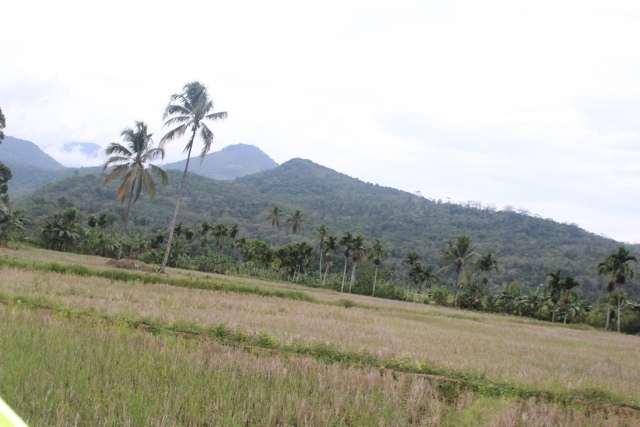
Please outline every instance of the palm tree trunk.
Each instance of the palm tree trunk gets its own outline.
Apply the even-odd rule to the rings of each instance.
[[[322,279],[322,264],[323,252],[321,249],[320,253],[319,270],[319,277],[321,281]]]
[[[345,257],[345,263],[343,275],[342,282],[341,293],[343,292],[344,288],[345,281],[346,275],[347,264],[347,260]]]
[[[620,286],[618,283],[618,287],[617,306],[617,331],[619,334],[621,330],[620,325],[621,327],[621,291]]]
[[[119,250],[116,260],[120,260],[122,255],[125,237],[128,224],[128,220],[131,206],[132,202],[134,188],[136,181],[135,179],[131,187],[124,222],[123,232],[121,237]]]
[[[352,286],[355,281],[355,274],[357,263],[358,262],[354,262],[352,268],[350,284],[349,289],[349,293],[351,293]]]
[[[611,306],[610,302],[610,298],[611,296],[609,292],[608,296],[607,311],[606,321],[605,330],[608,330],[610,321],[610,306]]]
[[[456,304],[458,287],[458,282],[461,269],[460,271],[459,267],[456,271],[456,275],[454,283],[454,292],[453,305],[455,308]]]
[[[193,145],[193,143],[197,129],[194,129],[192,135],[189,146],[188,154],[184,170],[178,195],[178,198],[169,230],[169,235],[167,244],[167,248],[164,256],[162,264],[159,270],[159,273],[164,273],[168,260],[170,253],[172,241],[173,239],[174,229],[182,199],[184,189],[190,160],[190,156]]]
[[[377,279],[377,274],[378,268],[376,265],[374,275],[373,291],[372,292],[372,297],[376,296],[375,295],[375,291]]]

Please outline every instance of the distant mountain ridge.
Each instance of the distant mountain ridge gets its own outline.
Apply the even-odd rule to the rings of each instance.
[[[65,169],[65,167],[43,151],[35,144],[32,142],[9,136],[7,136],[0,145],[0,160],[11,168],[11,164],[32,165],[45,170],[60,170]]]
[[[224,148],[220,151],[207,154],[201,163],[199,157],[193,157],[189,166],[189,171],[193,173],[213,179],[230,180],[243,176],[275,168],[278,164],[257,147],[247,144],[236,144]],[[166,170],[184,170],[186,159],[181,161],[168,163],[161,166]]]
[[[68,168],[59,163],[32,142],[13,137],[7,136],[0,146],[0,161],[6,164],[12,171],[13,177],[9,184],[9,193],[13,195],[20,195],[25,194],[49,183],[77,174],[98,173],[100,167],[78,168]],[[241,176],[275,168],[279,165],[256,146],[245,144],[238,144],[226,147],[221,151],[208,154],[201,164],[198,157],[193,157],[190,163],[189,171],[199,175],[215,179],[226,180],[232,180]],[[90,156],[94,156],[100,148],[97,144],[82,142],[69,142],[64,145],[63,151],[71,152],[75,150]],[[186,160],[161,165],[167,170],[176,169],[183,170]]]

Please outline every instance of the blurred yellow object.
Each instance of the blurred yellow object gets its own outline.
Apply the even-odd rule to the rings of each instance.
[[[0,399],[0,427],[28,427],[26,423],[7,405],[1,397]]]

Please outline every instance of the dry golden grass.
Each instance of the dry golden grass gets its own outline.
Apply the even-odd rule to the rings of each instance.
[[[640,337],[594,331],[585,331],[520,319],[354,296],[348,298],[369,305],[375,309],[348,308],[259,296],[179,288],[163,285],[147,285],[65,275],[4,268],[0,273],[0,292],[13,296],[37,297],[56,302],[66,308],[92,309],[99,313],[148,318],[163,322],[191,322],[204,326],[225,324],[230,328],[253,334],[267,331],[282,342],[329,343],[342,349],[365,350],[380,357],[409,356],[415,360],[460,372],[468,372],[496,381],[501,381],[537,390],[605,393],[618,397],[631,404],[640,405]],[[326,300],[345,298],[344,294],[322,292]]]
[[[615,414],[578,405],[569,407],[534,399],[492,398],[467,392],[453,395],[418,376],[407,375],[393,376],[374,368],[359,368],[323,364],[306,357],[288,357],[243,351],[203,340],[191,340],[163,335],[153,335],[121,325],[111,325],[85,318],[67,319],[45,310],[25,310],[0,306],[0,342],[9,344],[0,348],[2,385],[10,404],[33,426],[110,426],[114,425],[193,426],[209,425],[214,426],[244,425],[277,426],[289,425],[308,426],[479,426],[622,426],[639,427],[640,418],[629,414]]]

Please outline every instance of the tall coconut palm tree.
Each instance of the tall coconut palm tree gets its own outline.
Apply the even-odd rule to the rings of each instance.
[[[306,221],[302,212],[298,208],[287,218],[286,222],[290,224],[289,225],[292,235],[292,243],[295,235],[301,230],[302,226]]]
[[[214,104],[209,95],[206,86],[196,81],[184,85],[183,92],[172,95],[169,103],[165,109],[163,117],[165,121],[164,127],[178,125],[163,136],[160,143],[162,148],[168,142],[182,136],[189,130],[191,134],[189,141],[183,150],[187,153],[187,157],[172,221],[170,225],[166,250],[159,272],[164,272],[169,258],[175,225],[181,204],[191,155],[196,134],[198,131],[204,144],[200,154],[201,163],[210,150],[214,135],[204,121],[215,121],[227,118],[227,112],[213,112]]]
[[[456,305],[458,285],[460,275],[464,269],[465,265],[478,255],[475,251],[477,246],[471,244],[471,237],[464,235],[462,235],[457,237],[455,242],[450,241],[446,242],[446,248],[438,251],[442,261],[448,264],[439,271],[448,271],[455,270],[454,289],[454,293],[453,304]]]
[[[352,241],[351,252],[352,269],[349,290],[350,294],[352,287],[355,282],[355,276],[357,264],[359,262],[365,257],[367,249],[366,246],[365,236],[361,234],[357,234]]]
[[[131,206],[137,201],[142,191],[148,192],[151,199],[155,196],[156,188],[153,175],[159,178],[163,187],[168,183],[168,175],[159,167],[149,163],[159,157],[163,160],[165,152],[163,148],[153,148],[152,134],[148,132],[147,124],[136,120],[134,129],[126,128],[120,133],[126,144],[112,143],[106,148],[106,155],[110,156],[102,167],[104,172],[110,165],[115,165],[103,182],[103,186],[115,180],[121,180],[117,196],[122,203],[128,198],[127,206],[124,221],[123,231],[117,256],[117,260],[121,259]]]
[[[637,258],[630,254],[629,250],[620,245],[616,252],[607,255],[604,261],[598,264],[597,269],[599,275],[610,274],[610,282],[615,284],[617,289],[617,329],[619,333],[620,331],[622,291],[622,287],[626,282],[626,278],[633,279],[634,273],[629,264],[630,260],[637,263]]]
[[[388,252],[384,248],[380,240],[376,238],[369,249],[368,254],[370,260],[374,263],[375,267],[373,288],[372,293],[372,297],[375,296],[375,290],[377,281],[377,277],[378,269],[382,262],[386,260],[388,256]]]
[[[351,254],[352,243],[354,239],[354,235],[350,232],[348,230],[340,240],[338,245],[344,249],[344,262],[345,262],[342,281],[341,292],[343,292],[344,288],[347,267],[349,258],[350,258]]]
[[[322,281],[322,267],[323,255],[326,238],[328,233],[328,229],[324,223],[316,228],[316,236],[315,241],[317,245],[317,249],[318,249],[320,253],[319,266],[319,277]]]
[[[277,206],[273,206],[269,212],[267,216],[267,220],[271,228],[279,229],[280,226],[283,221],[283,216],[284,214],[281,208]],[[270,246],[273,247],[273,236],[271,236]]]

